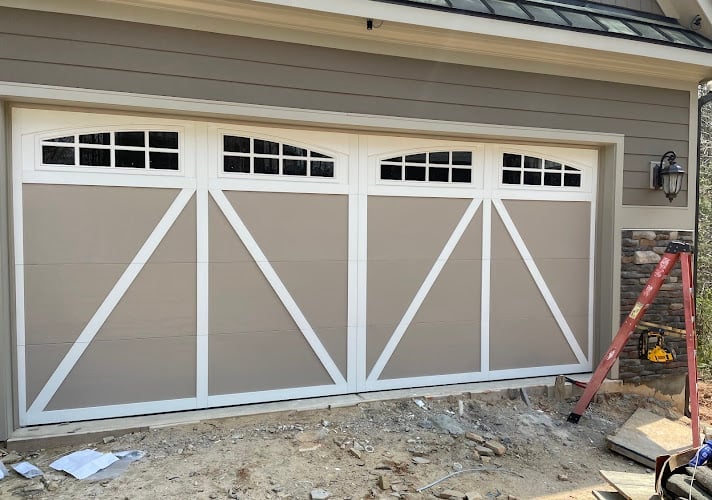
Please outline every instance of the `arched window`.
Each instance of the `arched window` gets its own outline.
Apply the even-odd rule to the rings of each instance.
[[[423,152],[385,159],[380,162],[379,179],[389,181],[414,181],[436,183],[464,183],[468,184],[472,182],[472,151],[437,151],[435,152]]]
[[[502,184],[509,185],[519,185],[574,188],[580,188],[582,181],[582,173],[580,169],[556,161],[515,153],[503,153]]]
[[[335,174],[335,163],[334,158],[319,152],[301,147],[252,137],[223,135],[223,171],[227,173],[250,174],[261,174],[275,176],[291,176],[333,178]]]
[[[75,166],[161,170],[179,170],[179,132],[168,131],[128,130],[120,131],[86,133],[49,138],[41,140],[42,164],[48,166]]]

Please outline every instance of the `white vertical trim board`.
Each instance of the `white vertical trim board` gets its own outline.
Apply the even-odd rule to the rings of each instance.
[[[415,296],[382,352],[368,377],[366,382],[372,382],[378,379],[417,312],[449,258],[464,232],[467,228],[480,205],[483,200],[473,199],[461,217],[459,221]]]
[[[43,411],[49,402],[107,319],[126,292],[185,207],[195,191],[191,189],[184,189],[176,197],[166,212],[151,233],[148,238],[100,306],[55,370],[28,410],[27,414],[35,414]]]
[[[267,280],[297,325],[312,349],[336,385],[346,384],[347,382],[296,303],[246,226],[222,191],[218,190],[211,190],[210,193],[232,227],[245,246]]]
[[[491,231],[492,203],[490,199],[483,200],[482,254],[481,287],[481,305],[480,309],[481,319],[480,342],[480,371],[484,373],[489,373],[490,349],[490,316],[491,274]]]
[[[196,399],[199,407],[207,407],[209,384],[209,243],[209,196],[208,192],[209,172],[208,168],[196,168],[196,284],[197,288],[196,299]],[[201,158],[209,158],[210,134],[207,126],[196,127],[195,139],[195,157],[193,161],[195,165],[203,165]]]
[[[537,286],[547,304],[564,336],[580,364],[585,364],[588,362],[586,357],[578,343],[565,318],[548,287],[525,243],[518,231],[506,208],[501,200],[492,200],[497,212],[500,216],[507,230]]]
[[[360,136],[358,143],[358,163],[359,167],[356,181],[357,203],[358,214],[357,219],[357,251],[358,271],[357,316],[358,325],[357,330],[358,334],[356,359],[358,372],[357,377],[357,385],[358,391],[366,391],[367,368],[367,297],[368,275],[368,203],[369,169],[364,167],[368,159],[367,153],[369,137]]]
[[[359,137],[353,134],[350,138],[350,148],[348,164],[348,183],[349,187],[348,202],[347,259],[348,263],[347,278],[348,287],[347,298],[347,377],[349,391],[355,392],[359,391],[358,380],[359,371],[358,361],[359,312],[358,308],[359,276],[358,253],[359,224],[358,161]]]

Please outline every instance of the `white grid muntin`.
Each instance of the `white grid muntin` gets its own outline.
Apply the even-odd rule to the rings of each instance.
[[[416,186],[462,188],[469,188],[476,185],[476,166],[478,153],[477,148],[467,147],[450,147],[423,149],[378,156],[376,171],[376,184],[397,186],[401,185]],[[401,179],[382,179],[381,166],[400,167]],[[448,181],[431,179],[431,168],[447,170]],[[412,179],[407,179],[408,168],[424,169],[424,179],[420,180]],[[454,170],[469,170],[470,181],[453,181],[453,174]],[[454,153],[470,153],[470,164],[454,164]],[[435,163],[430,160],[433,153],[448,153],[448,163]],[[408,156],[418,156],[425,155],[425,162],[407,161]],[[388,161],[395,157],[399,157],[399,161]]]
[[[545,192],[573,194],[578,192],[587,193],[593,193],[592,180],[593,176],[591,167],[578,160],[563,157],[536,149],[525,149],[520,146],[499,146],[496,158],[496,189],[518,191],[539,192],[543,194],[538,196],[546,196]],[[544,177],[546,173],[561,173],[561,185],[544,185]],[[520,167],[510,167],[504,166],[504,154],[520,155]],[[520,183],[504,183],[503,178],[504,171],[520,172]],[[541,174],[540,184],[524,184],[524,173],[537,173]],[[579,176],[580,186],[564,186],[564,178],[566,174]],[[541,162],[541,168],[530,168],[524,167],[525,157],[535,158]],[[561,164],[561,169],[546,168],[546,162]],[[567,166],[576,170],[566,170]]]
[[[218,167],[219,176],[229,178],[243,178],[273,181],[337,183],[345,176],[340,171],[339,155],[320,147],[284,138],[259,135],[246,131],[221,131],[220,138],[221,161]],[[249,159],[250,172],[235,172],[225,171],[223,159],[227,157],[245,158]],[[231,137],[249,139],[250,152],[236,152],[226,151],[224,145],[225,137]],[[255,172],[255,159],[270,159],[277,160],[278,168],[278,173]],[[305,175],[291,174],[284,174],[285,161],[305,161],[306,171]],[[332,163],[332,176],[323,176],[311,175],[312,162]],[[255,153],[255,141],[262,141],[278,144],[279,154],[267,153]],[[306,156],[284,154],[285,146],[306,150]],[[314,153],[325,156],[313,156]]]
[[[149,172],[160,175],[182,174],[183,138],[184,130],[167,127],[156,128],[134,127],[130,129],[119,127],[112,129],[105,128],[80,131],[72,131],[68,133],[51,135],[45,134],[38,136],[38,169],[46,170],[65,171],[71,167],[83,170],[88,170],[110,172],[134,173],[143,174]],[[73,149],[74,163],[44,163],[42,149],[47,146],[60,148]],[[144,167],[115,167],[116,150],[140,152],[144,153]],[[110,165],[82,165],[80,161],[80,149],[106,150],[110,151],[109,157]],[[171,132],[177,134],[178,148],[162,148],[150,146],[149,138],[151,132]],[[176,154],[178,169],[159,169],[150,167],[150,152]],[[142,132],[144,136],[144,146],[134,146],[116,145],[115,140],[115,134],[123,132]],[[80,136],[85,135],[103,134],[108,132],[110,140],[109,144],[93,144],[80,142]],[[74,142],[50,142],[50,139],[55,139],[72,136]]]

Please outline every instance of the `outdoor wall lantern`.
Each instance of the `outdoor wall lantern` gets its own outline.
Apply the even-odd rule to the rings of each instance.
[[[681,189],[685,172],[682,166],[675,161],[677,157],[675,151],[669,151],[661,156],[660,162],[651,162],[651,170],[650,174],[651,180],[651,189],[659,190],[662,189],[665,195],[671,203]]]

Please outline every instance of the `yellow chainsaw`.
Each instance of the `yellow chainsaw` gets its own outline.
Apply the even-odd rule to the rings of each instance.
[[[652,362],[659,363],[664,363],[676,360],[676,354],[675,350],[668,347],[665,342],[665,331],[661,328],[648,328],[641,331],[639,342],[639,355],[641,359],[646,359]]]

